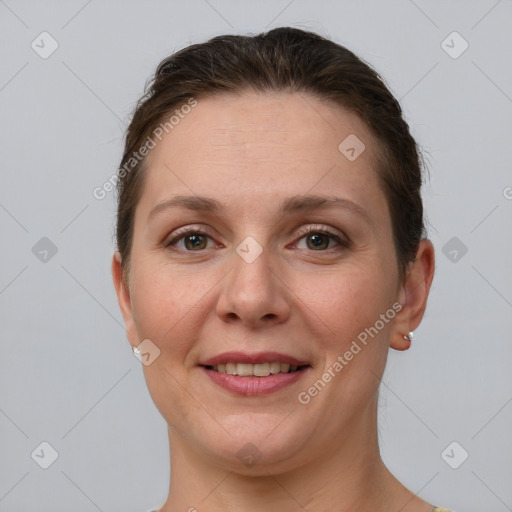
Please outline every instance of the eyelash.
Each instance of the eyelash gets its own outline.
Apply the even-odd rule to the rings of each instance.
[[[327,229],[327,228],[320,226],[310,226],[299,231],[297,242],[309,234],[323,234],[329,237],[339,244],[342,249],[348,249],[350,245],[348,241],[342,238],[336,233]],[[178,232],[172,239],[165,243],[164,247],[169,248],[187,236],[187,235],[196,234],[213,239],[209,235],[200,229],[188,228],[186,230]],[[204,251],[205,249],[194,251],[183,249],[179,251],[191,253]],[[322,250],[311,252],[326,252],[331,248]],[[339,247],[338,250],[342,250]]]

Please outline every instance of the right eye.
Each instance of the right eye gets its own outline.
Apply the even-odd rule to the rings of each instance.
[[[207,245],[208,239],[213,241],[209,235],[197,229],[186,229],[186,230],[179,232],[170,240],[165,244],[165,248],[169,248],[171,246],[177,246],[181,241],[185,244],[178,249],[185,252],[195,252],[209,248]]]

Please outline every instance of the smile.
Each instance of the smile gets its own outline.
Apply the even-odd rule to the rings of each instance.
[[[304,377],[312,369],[310,365],[298,366],[293,366],[283,363],[279,363],[279,372],[277,372],[277,363],[261,363],[257,364],[237,363],[227,363],[214,366],[203,366],[201,367],[204,372],[215,385],[235,395],[242,396],[262,396],[277,392],[282,389],[295,383]],[[270,372],[272,364],[276,373]]]

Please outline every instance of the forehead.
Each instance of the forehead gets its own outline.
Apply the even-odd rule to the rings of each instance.
[[[372,153],[374,141],[369,129],[356,113],[331,101],[322,100],[305,93],[246,93],[238,95],[224,94],[198,100],[198,105],[181,119],[164,140],[167,147],[194,144],[199,152],[194,155],[187,155],[188,159],[207,155],[213,147],[217,151],[228,144],[231,150],[245,151],[256,148],[257,143],[277,149],[295,151],[299,148],[321,151],[328,151],[334,158],[339,155],[338,145],[350,134],[357,135],[366,142],[369,147],[366,158]]]
[[[216,195],[225,203],[243,193],[248,208],[252,197],[256,203],[275,195],[283,197],[311,192],[331,192],[333,188],[342,187],[343,193],[357,200],[362,191],[377,193],[376,157],[377,151],[376,141],[366,125],[356,114],[331,102],[323,101],[304,93],[248,93],[243,95],[222,95],[204,98],[170,130],[150,153],[147,160],[145,184],[140,207],[147,212],[157,202],[179,194]],[[356,159],[349,159],[343,152],[347,139],[358,153],[364,148]]]

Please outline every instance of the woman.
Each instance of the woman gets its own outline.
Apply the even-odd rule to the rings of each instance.
[[[409,491],[390,473],[380,458],[377,434],[377,399],[389,347],[402,352],[411,346],[412,333],[422,320],[434,271],[434,249],[425,236],[420,188],[422,180],[419,153],[398,104],[375,71],[345,48],[315,34],[291,28],[281,28],[253,37],[223,36],[183,49],[161,62],[144,97],[139,101],[128,130],[118,181],[117,248],[112,264],[113,279],[131,345],[143,364],[145,378],[154,403],[168,424],[171,470],[168,499],[159,511],[369,511],[431,512],[438,509]]]

